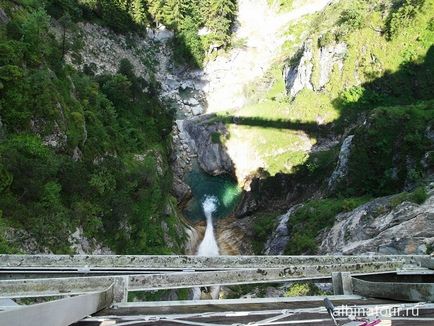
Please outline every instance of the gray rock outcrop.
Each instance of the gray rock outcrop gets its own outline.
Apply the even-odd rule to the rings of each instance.
[[[172,130],[172,159],[171,166],[174,173],[172,191],[179,202],[186,202],[191,196],[191,189],[183,180],[185,175],[192,169],[192,159],[195,155],[190,149],[190,145],[191,141],[189,136],[184,129],[184,120],[177,120]]]
[[[403,202],[395,207],[392,203],[397,200],[397,195],[379,198],[362,205],[350,212],[339,214],[333,227],[328,231],[323,233],[321,237],[320,254],[329,254],[333,253],[348,254],[376,253],[381,254],[423,254],[428,253],[434,244],[434,191],[430,190],[428,199],[421,205],[410,202]]]
[[[83,231],[81,227],[75,230],[75,232],[70,235],[69,240],[71,248],[75,253],[84,255],[85,254],[100,255],[104,255],[113,254],[113,252],[108,248],[104,246],[99,243],[94,239],[90,239],[85,236]]]
[[[284,67],[284,78],[288,96],[293,98],[304,88],[318,91],[322,90],[326,84],[330,81],[330,76],[335,65],[337,65],[340,72],[342,70],[345,57],[347,50],[347,45],[344,43],[338,43],[334,42],[319,49],[319,55],[315,55],[312,39],[307,39],[300,51],[292,58],[291,63]],[[315,69],[318,69],[319,79],[317,83],[313,83],[312,78],[314,67],[313,61],[315,60],[319,61]]]
[[[304,44],[302,50],[298,55],[300,56],[299,60],[295,60],[295,63],[285,67],[284,72],[284,76],[287,92],[289,96],[294,97],[304,88],[313,89],[311,82],[311,78],[313,66],[312,61],[313,56],[312,47],[312,39],[308,39]]]
[[[270,237],[266,242],[265,246],[264,255],[283,255],[286,247],[290,239],[290,234],[288,228],[288,222],[292,213],[302,206],[301,205],[297,205],[290,208],[285,214],[278,217],[278,224],[276,228],[272,233]]]
[[[330,190],[334,189],[337,183],[345,177],[348,171],[348,163],[351,151],[352,142],[354,135],[348,135],[344,140],[341,146],[337,165],[331,176],[328,181],[328,186]]]
[[[343,67],[343,61],[347,52],[347,45],[344,43],[334,43],[320,48],[319,63],[320,70],[319,73],[319,77],[318,88],[321,89],[328,83],[330,79],[330,75],[335,64],[338,66],[339,71],[341,71]]]
[[[212,122],[213,115],[204,115],[198,117],[184,120],[183,123],[184,129],[191,139],[191,145],[193,150],[197,155],[197,159],[200,167],[206,172],[211,175],[234,174],[234,168],[233,163],[226,151],[224,144],[219,140],[227,134],[226,126],[221,122]]]
[[[10,19],[6,14],[4,10],[0,8],[0,24],[5,24],[9,23]]]

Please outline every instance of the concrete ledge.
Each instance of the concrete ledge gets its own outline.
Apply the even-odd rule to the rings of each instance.
[[[282,268],[293,265],[321,265],[355,263],[364,263],[392,261],[398,261],[404,264],[420,264],[421,260],[427,261],[430,256],[404,255],[370,255],[348,256],[234,256],[201,257],[197,256],[143,256],[121,255],[0,255],[0,270],[14,269],[18,268],[23,269],[39,268],[50,269],[69,269],[76,270],[79,268],[85,268],[89,270],[96,269],[133,269],[135,268],[143,270],[152,269],[166,270],[193,269],[200,270],[215,269],[219,270],[223,269],[270,268]]]
[[[25,306],[21,306],[15,309],[0,311],[0,325],[19,326],[27,326],[31,325],[40,326],[67,326],[83,318],[107,307],[113,302],[113,290],[111,287],[103,291],[76,296],[34,305]]]

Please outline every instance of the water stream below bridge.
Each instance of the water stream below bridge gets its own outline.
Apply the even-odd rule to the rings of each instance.
[[[219,256],[219,248],[216,239],[214,231],[213,220],[213,214],[217,209],[218,205],[218,201],[217,197],[213,196],[206,196],[202,204],[203,210],[206,217],[206,230],[203,239],[198,248],[197,253],[198,256]],[[217,299],[219,295],[220,287],[212,287],[210,290],[210,294],[213,299]],[[196,301],[201,298],[201,288],[195,288],[193,292],[193,297]]]
[[[192,191],[192,198],[187,205],[184,212],[189,219],[194,222],[207,219],[206,212],[204,208],[204,204],[207,198],[215,198],[214,204],[215,208],[212,213],[214,219],[218,219],[226,217],[232,213],[240,198],[241,193],[241,189],[233,179],[228,176],[212,176],[206,173],[199,167],[197,163],[194,163],[191,171],[187,176],[186,180]]]

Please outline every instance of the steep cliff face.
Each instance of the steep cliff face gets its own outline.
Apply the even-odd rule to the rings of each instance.
[[[313,89],[311,82],[312,70],[313,66],[312,61],[312,40],[310,39],[305,42],[300,52],[300,57],[293,60],[293,63],[286,67],[284,71],[286,88],[289,96],[293,98],[303,89]]]
[[[197,152],[197,159],[200,166],[206,173],[216,176],[218,175],[225,174],[234,175],[234,166],[232,161],[226,150],[224,142],[227,132],[225,125],[222,123],[212,123],[213,116],[204,115],[200,117],[192,119],[184,120],[183,127],[188,134],[191,140],[190,144],[194,152]]]
[[[405,201],[399,204],[401,200],[400,195],[378,198],[363,205],[350,212],[337,215],[335,223],[332,228],[321,235],[322,241],[318,253],[325,254],[337,253],[342,254],[359,254],[366,253],[389,254],[429,254],[433,251],[434,241],[433,233],[434,227],[434,192],[431,188],[428,192],[426,201],[420,204]]]
[[[304,43],[302,47],[295,56],[291,58],[290,63],[284,68],[285,84],[288,95],[293,98],[301,91],[305,89],[320,91],[329,83],[332,71],[336,67],[339,72],[343,70],[345,56],[347,52],[347,45],[343,42],[339,42],[334,41],[330,44],[318,47],[319,53],[317,59],[317,65],[316,69],[317,79],[313,80],[314,57],[313,55],[314,47],[312,39],[308,39]]]
[[[389,1],[380,6],[373,1],[362,2],[336,1],[327,6],[322,13],[300,21],[287,32],[291,36],[263,78],[246,91],[248,99],[241,108],[220,116],[228,126],[230,142],[242,141],[258,159],[257,168],[251,170],[242,200],[235,213],[239,217],[258,216],[264,212],[274,212],[272,232],[264,243],[266,253],[283,254],[317,253],[322,240],[318,236],[324,229],[333,227],[335,233],[339,228],[348,229],[342,224],[333,226],[336,215],[354,221],[350,212],[370,199],[403,192],[413,192],[427,184],[433,169],[431,157],[434,143],[428,137],[434,120],[432,80],[426,73],[432,73],[434,34],[431,19],[427,12],[434,9],[433,1],[417,1],[393,5]],[[387,226],[384,239],[380,240],[381,230],[372,231],[375,241],[356,246],[355,252],[411,252],[411,243],[415,246],[413,252],[423,252],[425,243],[429,249],[431,226],[427,216],[414,227],[426,227],[427,233],[409,229],[411,217],[394,218],[396,225],[402,224],[402,229],[393,229],[394,223]],[[355,234],[343,246],[344,240],[332,242],[325,252],[333,252],[333,246],[339,246],[338,252],[352,252],[350,241],[358,241]],[[404,210],[430,213],[428,199],[427,204],[402,204]],[[392,244],[392,230],[399,232],[402,243]],[[418,234],[416,241],[402,236],[407,229]],[[367,223],[356,226],[372,230],[374,226]],[[404,39],[416,40],[412,44],[402,43]]]
[[[304,16],[322,10],[331,0],[316,0],[307,2],[301,1],[295,1],[292,9],[287,12],[277,12],[276,8],[272,8],[267,0],[238,0],[238,12],[236,29],[234,35],[236,46],[227,53],[207,63],[204,70],[204,77],[207,82],[205,90],[208,105],[207,112],[220,112],[240,108],[247,104],[249,100],[245,93],[245,87],[263,77],[264,73],[270,68],[278,53],[277,49],[281,47],[287,39],[285,32],[288,25]]]
[[[264,255],[283,255],[288,244],[289,240],[291,236],[288,226],[289,220],[294,211],[301,207],[298,205],[296,205],[290,209],[284,214],[277,218],[277,227],[273,231],[265,244]]]
[[[433,0],[413,0],[394,4],[390,1],[294,1],[289,9],[277,12],[266,0],[238,0],[238,20],[233,22],[235,10],[234,1],[226,1],[226,16],[202,15],[207,9],[201,1],[188,2],[197,9],[179,16],[183,23],[171,18],[172,10],[165,10],[160,18],[167,21],[170,27],[146,28],[132,21],[134,8],[110,21],[111,11],[88,8],[84,17],[79,10],[70,25],[62,4],[19,5],[5,0],[5,9],[0,9],[1,62],[0,77],[0,233],[10,228],[1,221],[17,221],[29,230],[15,236],[29,239],[29,248],[40,240],[47,240],[38,250],[104,251],[108,245],[123,253],[140,250],[152,253],[182,252],[188,235],[191,239],[187,251],[192,252],[201,235],[184,223],[176,205],[189,201],[192,192],[184,180],[196,160],[203,171],[214,176],[229,174],[243,187],[244,195],[233,216],[241,219],[222,222],[217,230],[227,253],[316,253],[321,240],[320,252],[427,252],[432,243],[422,229],[430,230],[432,193],[425,204],[406,203],[391,207],[396,197],[381,197],[406,191],[413,192],[426,184],[434,168],[433,103],[434,29],[431,14],[434,8]],[[100,246],[90,247],[108,231],[112,241]],[[105,27],[86,19],[99,15],[105,20]],[[261,246],[245,244],[256,237],[261,240]],[[178,60],[187,54],[196,66]],[[324,239],[318,236],[326,228],[332,228]],[[230,30],[234,31],[231,48],[224,48],[230,42]],[[50,229],[40,227],[48,218]],[[414,232],[415,238],[406,237],[404,232]],[[56,229],[67,230],[56,238]],[[201,59],[209,49],[207,60]],[[393,241],[393,232],[400,236]]]

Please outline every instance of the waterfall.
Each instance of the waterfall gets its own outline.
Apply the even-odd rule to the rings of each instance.
[[[217,197],[213,196],[206,196],[202,204],[202,207],[204,211],[206,218],[207,225],[204,237],[201,243],[198,248],[197,255],[200,256],[219,256],[219,249],[215,237],[213,224],[212,217],[213,212],[217,210],[218,201]],[[211,288],[211,296],[213,299],[217,299],[220,291],[220,287],[216,286]],[[194,288],[193,295],[193,299],[199,300],[201,296],[201,288]]]
[[[197,254],[199,256],[219,256],[219,251],[218,246],[215,238],[212,217],[212,213],[217,209],[218,199],[214,196],[206,196],[202,204],[203,209],[206,217],[207,224],[205,234],[203,239],[198,249]]]

